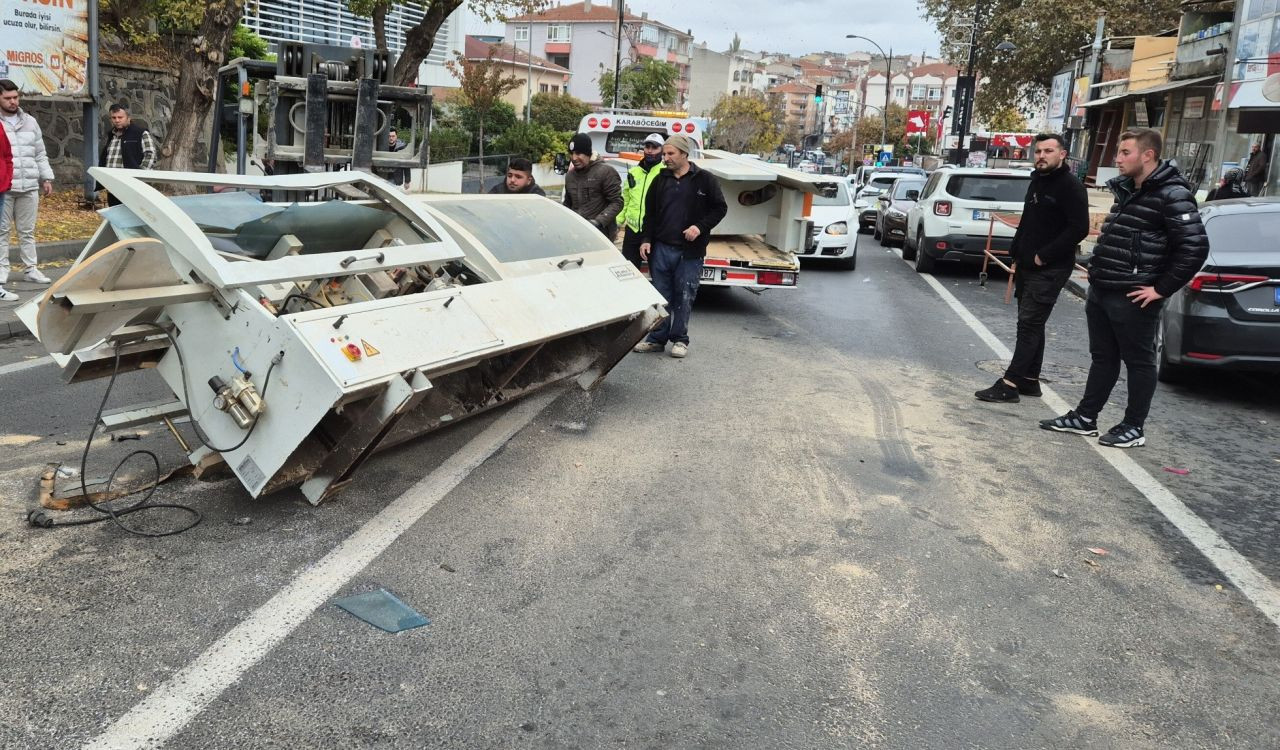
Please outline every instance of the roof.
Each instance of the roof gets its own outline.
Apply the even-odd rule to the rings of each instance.
[[[958,76],[959,72],[958,68],[946,63],[932,63],[929,64],[917,66],[909,70],[908,73],[913,76],[936,75],[943,77]]]
[[[542,23],[605,23],[612,24],[617,22],[617,11],[614,5],[593,2],[588,10],[585,3],[580,1],[550,7],[532,14],[525,14],[505,19],[509,23],[523,22]],[[653,19],[635,15],[629,12],[623,12],[624,22],[649,23],[679,35],[691,38],[691,34]]]
[[[768,90],[769,93],[813,94],[817,89],[812,85],[796,81],[786,83],[776,86]]]
[[[553,72],[570,73],[568,69],[536,56],[530,57],[526,51],[510,45],[502,44],[491,44],[468,34],[465,38],[464,56],[468,60],[484,60],[490,57],[491,51],[493,60],[509,62],[521,66],[527,66],[531,62],[534,67]]]

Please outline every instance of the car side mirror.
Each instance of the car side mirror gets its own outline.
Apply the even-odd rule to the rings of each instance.
[[[907,190],[905,198],[909,201],[918,201],[920,196],[920,191],[916,190]]]
[[[886,194],[883,194],[878,197],[878,201],[886,203],[890,201],[890,196]]]

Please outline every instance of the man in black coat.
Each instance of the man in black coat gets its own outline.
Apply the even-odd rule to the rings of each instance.
[[[975,398],[990,402],[1019,402],[1019,395],[1041,396],[1039,380],[1045,345],[1045,326],[1055,304],[1073,269],[1079,243],[1087,236],[1089,227],[1089,204],[1085,187],[1070,169],[1062,136],[1055,134],[1040,134],[1035,137],[1035,166],[1024,203],[1023,212],[1011,246],[1018,303],[1017,338],[1012,358],[1004,376],[989,388],[975,392]]]
[[[1129,396],[1124,419],[1098,440],[1104,446],[1126,448],[1146,445],[1144,425],[1157,384],[1155,341],[1164,300],[1188,283],[1204,264],[1209,244],[1190,185],[1170,162],[1161,162],[1162,137],[1151,129],[1135,129],[1121,133],[1115,159],[1121,175],[1107,182],[1116,200],[1104,225],[1090,265],[1090,288],[1086,308],[1092,362],[1084,394],[1076,409],[1062,416],[1040,422],[1043,429],[1093,436],[1098,434],[1097,419],[1117,381],[1122,360],[1127,367]]]
[[[688,355],[688,324],[692,305],[699,287],[702,268],[712,230],[727,214],[727,205],[719,184],[714,176],[698,167],[689,157],[694,143],[688,136],[674,135],[668,138],[663,148],[664,168],[654,179],[645,198],[645,219],[640,232],[640,257],[648,261],[652,283],[667,301],[668,317],[635,348],[635,352],[662,352],[668,341],[673,342],[670,355],[679,359]]]

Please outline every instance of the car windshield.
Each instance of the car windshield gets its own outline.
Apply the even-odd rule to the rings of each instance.
[[[846,206],[850,203],[848,191],[844,183],[823,184],[820,191],[814,194],[812,205],[817,206]]]
[[[896,177],[881,177],[873,178],[868,184],[867,188],[879,191],[883,191],[888,189],[899,179]]]
[[[924,181],[908,180],[903,179],[895,183],[893,191],[891,195],[894,200],[902,200],[906,199],[907,193],[912,190],[921,191],[925,183]]]
[[[1212,253],[1226,255],[1245,252],[1274,251],[1274,238],[1280,229],[1280,212],[1264,211],[1251,211],[1244,213],[1223,213],[1212,216],[1205,224]],[[1277,254],[1277,264],[1280,264],[1280,254]]]
[[[950,177],[946,191],[954,197],[965,200],[997,202],[1022,202],[1026,195],[1029,176],[954,175]]]

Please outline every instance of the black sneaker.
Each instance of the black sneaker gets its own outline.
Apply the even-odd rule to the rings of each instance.
[[[979,400],[986,402],[1001,403],[1016,403],[1020,401],[1018,389],[1007,384],[1003,379],[999,379],[989,388],[975,392],[975,397]]]
[[[1076,434],[1091,437],[1099,435],[1096,420],[1085,419],[1072,410],[1063,415],[1050,420],[1041,420],[1039,424],[1042,429]]]
[[[1130,448],[1144,446],[1146,441],[1143,428],[1130,425],[1122,422],[1110,429],[1107,434],[1102,436],[1098,441],[1101,445],[1118,448]]]
[[[1032,380],[1019,378],[1016,382],[1018,383],[1017,389],[1020,395],[1031,397],[1042,397],[1042,392],[1039,380]]]

